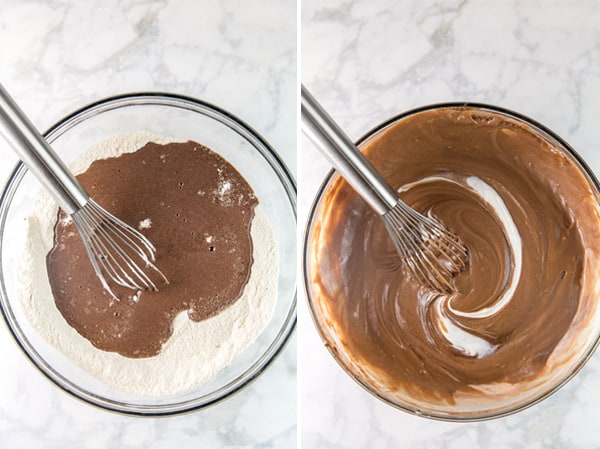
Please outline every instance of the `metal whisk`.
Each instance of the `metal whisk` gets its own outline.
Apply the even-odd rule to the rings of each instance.
[[[159,290],[148,273],[154,272],[166,282],[167,278],[154,264],[156,250],[150,241],[138,231],[112,215],[94,202],[14,101],[0,84],[0,132],[26,165],[55,199],[64,212],[71,216],[77,228],[94,269],[104,289],[114,298],[119,300],[111,288],[111,284],[138,291],[143,290]],[[138,298],[136,293],[132,298]]]
[[[425,216],[411,208],[399,198],[397,194],[356,147],[349,138],[325,111],[304,86],[301,87],[301,107],[303,130],[311,140],[331,161],[338,172],[353,188],[381,217],[397,251],[409,270],[421,284],[434,291],[451,293],[454,289],[452,279],[465,269],[468,259],[467,249],[457,236],[452,233],[436,220]]]

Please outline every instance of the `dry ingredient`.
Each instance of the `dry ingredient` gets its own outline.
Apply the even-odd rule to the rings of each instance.
[[[153,357],[134,359],[98,349],[71,327],[56,308],[50,289],[44,259],[53,244],[53,226],[56,219],[57,208],[44,191],[37,202],[36,212],[27,220],[27,243],[22,261],[19,291],[28,319],[45,340],[61,351],[81,368],[112,387],[136,394],[158,396],[181,393],[208,381],[231,362],[235,356],[251,345],[266,326],[272,315],[276,300],[278,261],[277,245],[269,222],[259,204],[255,209],[255,215],[251,224],[252,252],[253,262],[249,279],[239,299],[216,315],[199,322],[191,321],[184,310],[173,321],[173,333],[163,346],[159,354]],[[80,173],[86,170],[93,161],[135,151],[149,142],[166,144],[174,140],[142,132],[109,138],[86,151],[72,166],[73,172]],[[154,224],[151,217],[145,217],[132,224],[141,229],[151,229]],[[220,197],[229,197],[231,186],[221,181],[216,192]]]

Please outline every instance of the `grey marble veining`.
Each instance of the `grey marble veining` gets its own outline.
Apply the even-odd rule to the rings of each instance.
[[[466,101],[490,103],[518,111],[546,125],[564,138],[581,154],[596,173],[600,176],[600,135],[597,124],[600,113],[600,3],[592,0],[576,2],[453,0],[444,1],[420,0],[334,0],[326,2],[302,0],[302,80],[352,138],[358,138],[384,120],[415,107],[441,102]],[[480,423],[458,424],[423,419],[389,407],[371,396],[345,374],[324,348],[315,330],[302,292],[299,304],[301,432],[302,448],[356,448],[375,447],[379,449],[412,448],[466,449],[473,448],[600,448],[600,428],[597,409],[600,397],[600,353],[596,353],[578,375],[559,391],[541,403],[512,416]],[[303,136],[300,151],[300,170],[299,227],[305,227],[309,207],[329,167],[327,162]]]
[[[143,0],[139,1],[1,0],[0,5],[0,80],[40,129],[46,129],[68,113],[91,102],[110,95],[151,90],[173,92],[199,98],[218,105],[236,115],[261,133],[280,154],[292,172],[296,172],[296,3],[288,0],[276,0],[242,3],[231,0]],[[230,399],[203,411],[173,418],[133,418],[108,413],[89,406],[60,391],[36,371],[17,347],[4,324],[0,324],[0,353],[3,359],[0,374],[0,448],[7,448],[152,448],[294,448],[296,443],[296,336],[292,338],[280,356],[252,385]],[[0,145],[0,184],[4,182],[17,160],[8,149]]]

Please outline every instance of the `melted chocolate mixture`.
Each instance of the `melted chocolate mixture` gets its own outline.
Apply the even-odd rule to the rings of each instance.
[[[220,156],[200,144],[191,142],[163,145],[149,143],[136,152],[94,162],[78,179],[97,203],[147,236],[157,249],[156,264],[170,281],[168,285],[157,279],[159,292],[135,292],[114,287],[121,301],[114,301],[103,289],[91,265],[73,222],[61,212],[55,229],[55,244],[47,257],[47,268],[56,305],[68,323],[96,347],[130,357],[149,357],[158,354],[172,332],[173,319],[182,311],[186,311],[191,319],[197,322],[215,315],[238,299],[249,278],[252,262],[252,246],[250,227],[257,201],[251,188],[240,174]],[[132,300],[133,294],[140,294],[137,301]]]
[[[338,336],[327,341],[359,377],[385,395],[399,391],[417,400],[423,399],[431,403],[454,403],[455,393],[484,394],[477,387],[499,383],[518,386],[520,382],[533,379],[543,370],[548,358],[568,332],[576,314],[595,302],[593,266],[585,257],[598,254],[599,234],[598,195],[574,161],[526,126],[501,115],[460,108],[421,112],[398,122],[368,142],[362,149],[391,185],[400,190],[402,198],[419,211],[439,219],[462,239],[471,253],[468,268],[455,279],[457,295],[439,295],[422,288],[399,261],[382,222],[339,176],[333,179],[321,200],[309,240],[309,279],[319,322]],[[586,326],[583,312],[574,326]]]

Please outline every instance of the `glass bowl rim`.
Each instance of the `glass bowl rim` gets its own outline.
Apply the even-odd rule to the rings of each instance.
[[[54,385],[76,399],[104,410],[124,415],[153,417],[170,416],[193,412],[216,404],[238,393],[260,376],[283,351],[296,327],[297,319],[297,281],[287,314],[275,338],[250,367],[239,376],[218,389],[202,397],[166,404],[142,405],[138,404],[132,405],[113,399],[108,399],[85,390],[60,374],[51,366],[44,359],[30,343],[13,314],[5,285],[1,256],[0,258],[0,312],[8,328],[10,334],[26,357],[40,373]],[[126,93],[103,98],[83,106],[59,120],[42,135],[47,139],[60,136],[65,127],[72,127],[98,114],[129,106],[158,106],[178,108],[201,114],[226,126],[246,140],[266,161],[279,179],[291,207],[294,221],[297,222],[296,199],[297,193],[295,180],[284,161],[265,139],[253,128],[235,115],[220,107],[208,102],[188,96],[174,93],[154,91]],[[0,255],[2,250],[6,217],[17,189],[23,177],[28,171],[27,167],[19,160],[7,179],[0,197]],[[201,399],[210,396],[208,400]]]
[[[313,298],[309,286],[310,282],[308,266],[309,238],[313,222],[323,194],[336,174],[336,169],[331,169],[326,175],[315,194],[308,212],[303,238],[301,253],[302,279],[306,300],[312,321],[322,341],[330,354],[342,370],[354,381],[370,394],[384,403],[398,409],[413,415],[446,422],[479,422],[503,417],[514,414],[537,404],[552,395],[570,381],[582,368],[592,356],[600,343],[600,333],[596,337],[595,341],[587,348],[585,354],[566,376],[550,389],[520,405],[501,411],[461,417],[442,413],[430,413],[422,411],[400,404],[395,403],[386,398],[352,372],[343,362],[329,342],[319,324],[316,312],[313,305]],[[355,145],[359,146],[375,135],[389,126],[418,113],[439,109],[474,108],[504,115],[530,126],[535,130],[541,131],[557,142],[576,162],[589,179],[597,192],[600,196],[600,183],[594,173],[581,156],[562,138],[549,128],[525,115],[506,108],[490,104],[477,102],[444,102],[425,105],[410,109],[395,115],[372,128],[355,141]]]

